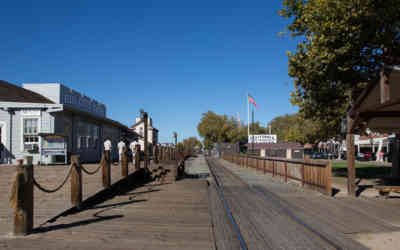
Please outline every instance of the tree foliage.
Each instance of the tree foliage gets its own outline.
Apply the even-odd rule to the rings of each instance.
[[[191,154],[196,151],[194,150],[197,148],[202,149],[202,143],[195,137],[191,137],[184,139],[182,142],[182,144],[184,151],[190,154]]]
[[[300,107],[300,112],[305,118],[314,120],[329,129],[338,132],[340,121],[348,107],[358,96],[368,82],[378,78],[380,69],[385,65],[394,65],[399,64],[400,46],[400,31],[399,27],[400,15],[400,0],[283,0],[284,8],[280,11],[280,15],[291,20],[288,29],[291,35],[303,38],[294,53],[288,52],[289,60],[289,75],[294,78],[295,90],[292,94],[291,99],[292,103]]]
[[[288,114],[281,116],[276,117],[268,124],[271,126],[272,134],[276,134],[278,141],[291,142],[297,142],[303,144],[309,143],[315,145],[321,141],[325,141],[332,138],[336,136],[335,132],[327,128],[326,124],[310,119],[306,119],[300,112],[295,114]]]
[[[217,142],[233,143],[240,142],[247,142],[247,136],[248,132],[247,126],[244,125],[235,120],[234,117],[229,117],[226,115],[218,115],[211,111],[206,112],[208,113],[203,113],[200,121],[197,127],[199,135],[204,139],[204,147],[207,149],[211,149],[213,144]],[[252,134],[264,134],[268,131],[263,127],[258,123],[260,122],[256,122],[250,125],[250,130]]]

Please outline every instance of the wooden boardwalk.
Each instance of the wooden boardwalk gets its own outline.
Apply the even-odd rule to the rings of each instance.
[[[121,178],[121,172],[119,166],[112,166],[112,178],[113,188],[93,197],[97,193],[102,190],[101,177],[101,171],[94,176],[83,175],[83,184],[84,200],[91,196],[92,201],[80,212],[72,210],[65,216],[57,216],[71,208],[70,201],[69,183],[58,192],[53,194],[46,194],[35,189],[35,202],[34,233],[28,236],[18,238],[11,236],[12,224],[11,211],[8,207],[8,201],[14,170],[10,167],[0,167],[0,200],[0,249],[214,249],[214,242],[208,203],[207,184],[205,180],[185,180],[174,182],[172,176],[172,171],[168,173],[163,185],[158,182],[137,183],[135,174],[131,174],[127,180],[118,182]],[[67,169],[64,165],[53,167],[35,167],[35,178],[45,186],[52,187],[61,182]],[[85,165],[88,169],[96,169],[95,165],[91,166]],[[49,222],[52,217],[56,221]],[[130,165],[130,173],[133,171]]]

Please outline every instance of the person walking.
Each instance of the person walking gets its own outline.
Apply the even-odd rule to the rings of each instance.
[[[129,145],[129,149],[131,150],[132,156],[132,163],[135,164],[135,160],[136,148],[137,143],[136,140],[133,140]]]
[[[104,142],[104,149],[107,159],[107,160],[111,161],[111,157],[112,143],[110,138],[106,138]]]
[[[117,145],[119,154],[119,162],[120,164],[122,160],[122,156],[124,152],[124,150],[126,147],[126,145],[123,138],[122,137],[120,141]]]

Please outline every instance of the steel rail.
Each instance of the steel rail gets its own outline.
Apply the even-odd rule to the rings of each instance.
[[[309,231],[328,244],[335,249],[340,250],[344,249],[343,248],[335,243],[324,235],[313,228],[301,219],[295,215],[288,209],[280,205],[279,201],[270,194],[268,194],[264,191],[259,188],[250,186],[247,182],[244,181],[238,176],[221,164],[217,164],[223,168],[225,172],[229,173],[229,174],[251,190],[259,195],[264,199],[271,202],[271,204],[275,207],[285,215],[289,217],[289,218]]]
[[[219,197],[223,203],[225,210],[234,230],[239,241],[240,245],[243,250],[248,250],[247,244],[246,243],[240,231],[240,229],[235,219],[234,218],[228,203],[224,196],[220,183],[212,168],[209,160],[207,156],[206,161],[210,170],[210,172],[216,184],[216,189]]]

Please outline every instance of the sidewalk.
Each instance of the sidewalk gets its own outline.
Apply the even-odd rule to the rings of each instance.
[[[112,249],[214,249],[214,241],[210,216],[208,208],[208,199],[207,184],[205,180],[186,179],[174,182],[173,171],[169,171],[164,183],[153,182],[142,185],[138,182],[132,179],[125,180],[123,185],[119,185],[109,191],[114,193],[111,197],[88,208],[57,219],[53,223],[47,222],[36,226],[33,233],[24,237],[12,237],[9,232],[11,225],[1,225],[0,228],[6,226],[8,231],[0,230],[0,249],[83,249],[87,250]],[[50,214],[54,213],[54,207],[42,207],[41,223],[51,218]],[[1,203],[8,203],[8,192],[0,194]],[[34,203],[40,205],[40,200],[38,196]],[[1,175],[0,183],[7,183],[1,180],[6,175]],[[45,210],[47,210],[47,218],[43,218]],[[172,166],[162,166],[167,169]],[[5,191],[9,187],[4,187]],[[61,210],[56,213],[64,212]]]

